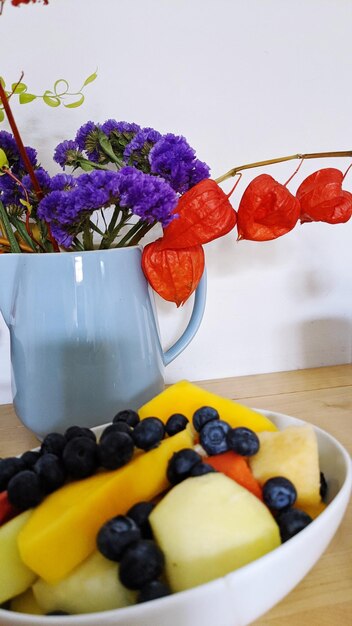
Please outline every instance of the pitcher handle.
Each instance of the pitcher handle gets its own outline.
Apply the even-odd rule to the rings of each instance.
[[[181,337],[163,354],[164,364],[167,365],[173,361],[188,345],[192,340],[198,330],[204,314],[206,300],[207,282],[206,270],[205,268],[202,277],[195,292],[193,308],[189,322]]]

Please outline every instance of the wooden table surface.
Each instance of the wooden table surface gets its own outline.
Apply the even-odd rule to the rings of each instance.
[[[321,427],[334,436],[352,453],[352,364],[303,370],[205,381],[197,383],[202,387],[226,397],[238,400],[251,407],[277,411],[301,418]],[[334,539],[318,563],[298,586],[280,603],[261,619],[254,622],[256,626],[352,626],[352,506],[350,502],[347,513]],[[11,405],[1,405],[0,410],[0,457],[18,454],[38,444],[36,438],[24,428],[15,415]]]

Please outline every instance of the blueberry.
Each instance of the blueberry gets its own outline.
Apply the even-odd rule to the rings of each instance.
[[[164,566],[164,555],[158,546],[152,540],[140,540],[127,548],[124,552],[120,562],[119,573],[119,577],[122,584],[128,588],[135,590],[142,589],[145,585],[158,578],[162,573]]]
[[[164,437],[165,433],[165,428],[163,422],[159,418],[153,417],[148,417],[139,422],[134,429],[133,434],[133,439],[136,446],[137,447],[147,451],[158,446]]]
[[[7,490],[8,492],[8,498],[11,504],[18,509],[23,511],[36,506],[41,502],[44,496],[44,492],[41,485],[40,479],[34,471],[30,470],[23,470],[11,478],[8,484]]]
[[[179,413],[175,413],[169,417],[165,425],[165,431],[169,436],[173,436],[178,433],[185,429],[188,423],[188,419],[184,415]]]
[[[6,490],[9,480],[19,472],[25,469],[25,464],[23,460],[19,458],[15,457],[9,457],[0,460],[0,491]]]
[[[263,499],[265,504],[273,511],[280,511],[293,506],[297,498],[297,492],[292,482],[284,477],[278,476],[267,480],[263,486]]]
[[[202,428],[200,432],[200,443],[209,456],[219,454],[228,451],[227,435],[230,430],[230,425],[220,419],[207,422]]]
[[[70,427],[66,430],[64,435],[67,442],[74,438],[81,437],[85,437],[90,439],[94,441],[96,441],[96,435],[91,429],[74,425]]]
[[[102,441],[113,432],[123,432],[131,435],[132,429],[126,422],[122,422],[117,422],[106,427],[102,433],[100,437],[100,442]]]
[[[105,468],[111,470],[121,467],[131,460],[134,450],[134,443],[132,438],[129,434],[122,432],[112,432],[101,440],[98,447],[98,456],[100,465]]]
[[[323,472],[320,472],[320,496],[323,501],[325,501],[328,490],[328,485]]]
[[[137,542],[141,537],[141,532],[135,521],[127,516],[120,515],[113,518],[104,524],[99,531],[97,537],[97,546],[99,551],[108,559],[114,561],[118,561],[120,560],[125,549],[133,543]]]
[[[204,425],[209,422],[215,420],[219,420],[219,414],[217,410],[212,407],[207,406],[203,406],[196,410],[194,414],[192,419],[194,428],[198,432],[200,432]]]
[[[65,480],[65,472],[62,464],[60,460],[55,454],[47,453],[40,457],[33,468],[40,480],[41,486],[46,494],[53,492],[64,484]]]
[[[277,517],[277,522],[279,526],[282,543],[286,541],[295,535],[302,530],[307,526],[313,521],[309,515],[303,511],[298,509],[291,508],[281,512]]]
[[[133,506],[127,511],[127,516],[134,520],[140,529],[143,538],[146,539],[152,538],[153,536],[152,530],[149,521],[149,516],[154,507],[154,504],[150,502],[146,502],[142,501],[142,502],[137,503]]]
[[[153,580],[144,586],[140,590],[137,596],[137,603],[141,603],[167,596],[171,594],[169,587],[164,583],[158,580]]]
[[[41,456],[41,453],[37,451],[27,451],[21,455],[21,459],[25,465],[26,470],[27,469],[32,469],[32,468]]]
[[[65,470],[71,478],[76,479],[84,478],[92,475],[98,467],[98,447],[96,442],[85,436],[80,436],[69,440],[64,449],[62,458]]]
[[[67,442],[66,437],[62,434],[53,432],[46,435],[43,441],[40,449],[42,454],[50,453],[54,454],[58,457],[62,457],[63,450]]]
[[[202,462],[198,462],[200,463],[195,464],[191,469],[189,476],[194,477],[201,476],[210,473],[215,472],[215,469],[209,464]]]
[[[173,454],[173,455],[168,464],[167,473],[167,477],[169,481],[173,486],[179,483],[190,476],[190,473],[193,467],[201,461],[201,456],[192,449],[190,448],[185,448]]]
[[[260,446],[260,442],[258,437],[255,432],[250,429],[243,427],[238,427],[236,428],[231,428],[227,435],[227,441],[229,448],[238,454],[242,456],[252,456],[258,452]]]
[[[114,417],[112,421],[114,423],[121,421],[125,422],[131,426],[134,427],[139,423],[140,419],[138,414],[136,411],[129,409],[125,409],[127,410],[122,410],[117,413]]]

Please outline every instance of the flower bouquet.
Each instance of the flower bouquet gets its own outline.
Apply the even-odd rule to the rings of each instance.
[[[0,96],[13,132],[0,131],[0,253],[50,253],[136,246],[150,230],[158,225],[162,227],[162,236],[143,247],[142,266],[147,280],[160,296],[179,305],[184,303],[197,287],[204,269],[203,245],[228,233],[237,226],[238,239],[265,241],[279,237],[293,229],[297,222],[324,221],[332,224],[346,222],[352,216],[352,193],[341,188],[346,174],[335,168],[324,168],[308,176],[294,194],[287,188],[292,176],[283,184],[266,174],[258,175],[249,183],[235,211],[229,199],[244,170],[300,158],[299,168],[305,159],[328,157],[352,156],[352,151],[300,154],[244,165],[234,168],[216,180],[210,179],[210,167],[198,158],[184,137],[169,133],[163,134],[151,128],[142,128],[137,124],[109,119],[102,124],[87,122],[78,130],[75,138],[63,141],[55,148],[54,161],[64,170],[70,166],[72,173],[61,172],[52,176],[38,163],[36,150],[24,146],[11,112],[6,94],[0,83]],[[227,195],[218,184],[235,175],[236,183]]]

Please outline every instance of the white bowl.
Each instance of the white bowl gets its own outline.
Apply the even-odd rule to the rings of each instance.
[[[349,455],[339,442],[323,430],[315,428],[318,440],[320,464],[328,483],[329,504],[316,520],[294,537],[275,550],[255,561],[221,578],[195,588],[153,601],[121,609],[103,612],[62,617],[34,616],[0,610],[0,626],[87,626],[212,626],[216,624],[223,626],[245,626],[257,619],[276,604],[298,584],[318,560],[330,542],[342,520],[350,497],[352,481],[352,464]],[[305,422],[286,415],[260,410],[281,429],[289,426],[305,424]],[[94,430],[98,435],[104,427],[99,427]]]

